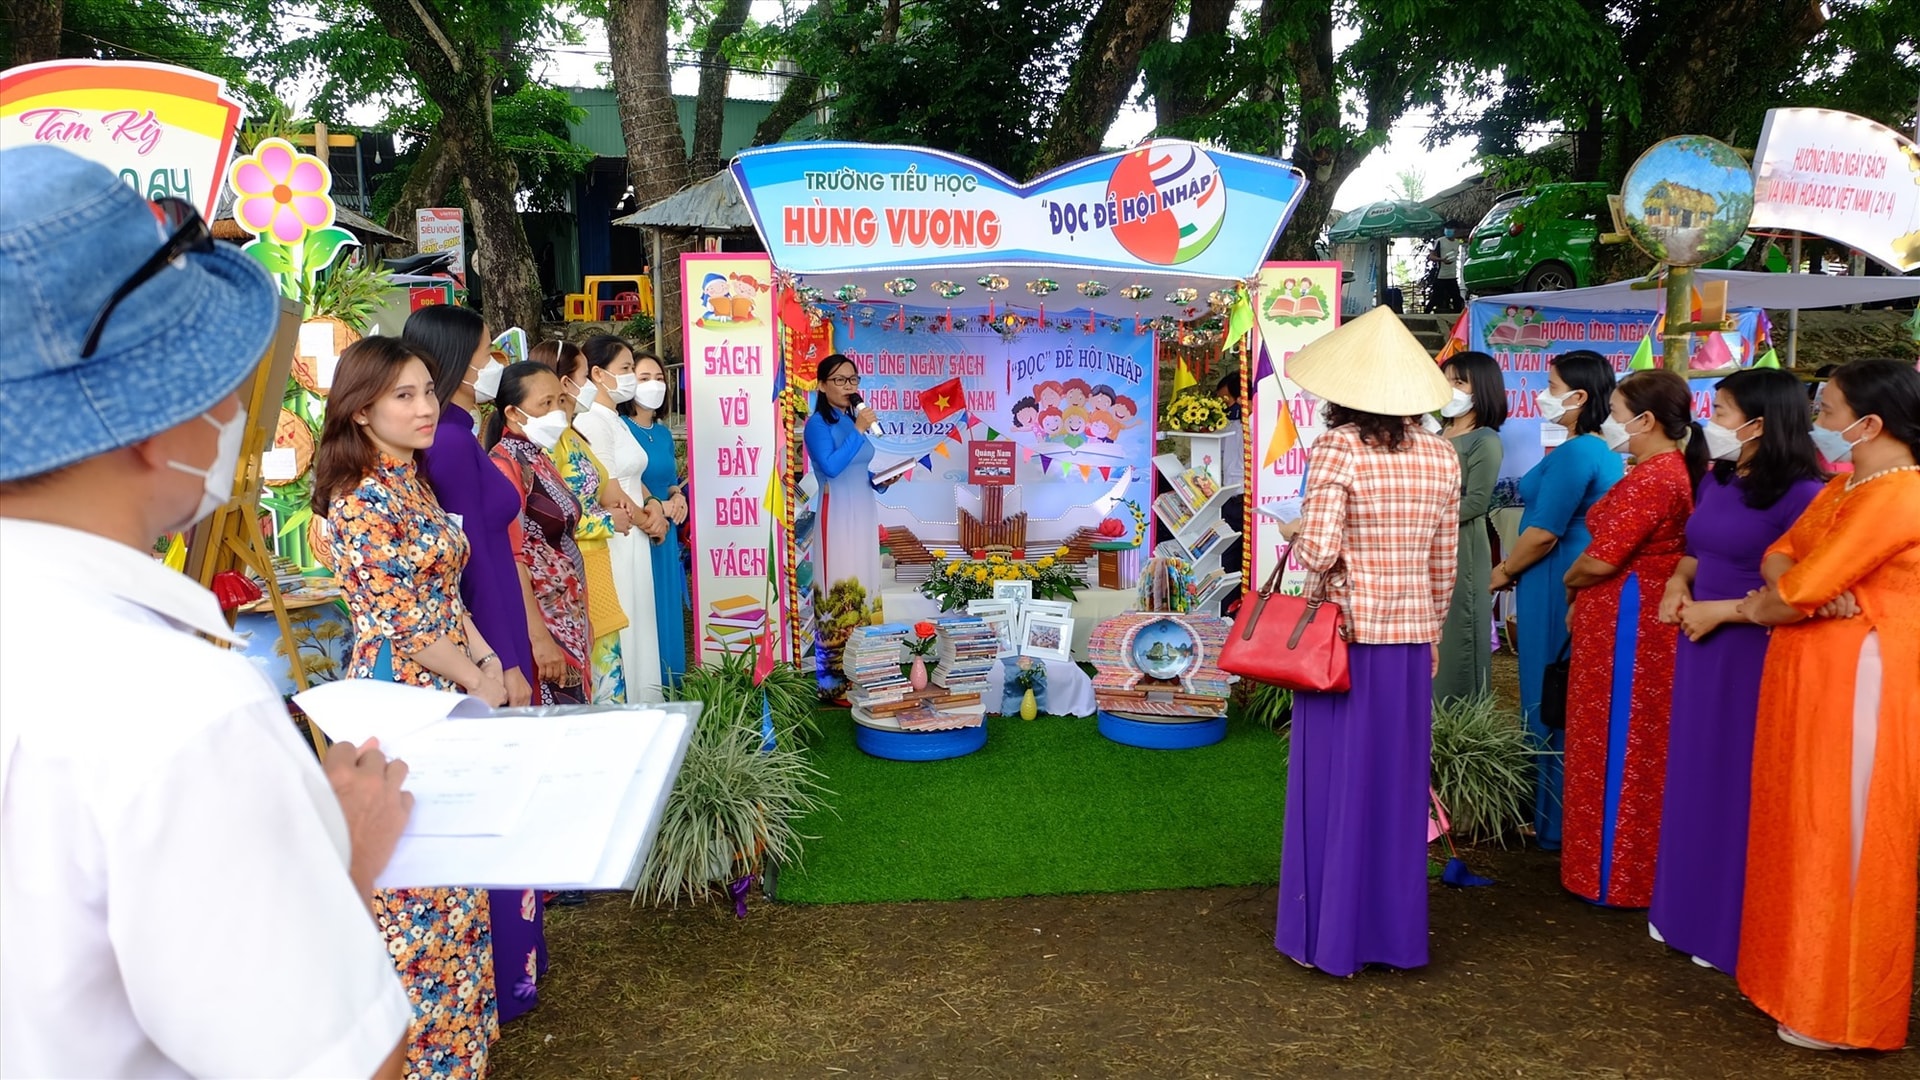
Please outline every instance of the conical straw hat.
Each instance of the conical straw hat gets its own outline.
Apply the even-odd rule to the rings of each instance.
[[[1412,416],[1437,410],[1451,400],[1452,390],[1433,358],[1390,309],[1380,305],[1306,346],[1285,361],[1285,376],[1315,396],[1355,410],[1391,416]]]

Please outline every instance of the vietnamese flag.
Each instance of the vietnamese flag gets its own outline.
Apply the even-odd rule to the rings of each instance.
[[[955,377],[922,392],[919,399],[920,405],[929,422],[940,422],[965,408],[964,389],[960,378]]]

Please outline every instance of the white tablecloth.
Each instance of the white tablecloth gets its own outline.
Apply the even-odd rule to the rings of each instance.
[[[1071,656],[1078,661],[1087,661],[1087,646],[1093,627],[1108,618],[1137,609],[1138,595],[1135,589],[1114,590],[1095,587],[1080,588],[1070,611],[1075,620]],[[938,603],[920,593],[913,586],[896,586],[883,590],[881,597],[883,621],[890,623],[911,623],[918,620],[934,618],[940,614]]]
[[[1048,660],[1044,662],[1047,674],[1046,698],[1043,711],[1049,715],[1084,717],[1094,716],[1096,706],[1091,679],[1076,663]],[[983,697],[989,713],[999,715],[998,710],[1004,699],[1005,664],[1001,662],[991,670]]]

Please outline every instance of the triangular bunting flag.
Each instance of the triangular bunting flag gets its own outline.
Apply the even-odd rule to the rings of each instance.
[[[961,432],[961,426],[955,425],[948,430],[948,437],[956,442],[964,441]]]
[[[1092,467],[1087,465],[1081,465],[1079,468],[1083,480],[1089,480],[1092,472]]]
[[[932,465],[931,454],[929,454],[920,459],[919,464],[923,467],[931,469]]]
[[[1300,437],[1288,403],[1283,398],[1278,409],[1275,426],[1262,459],[1261,469],[1270,467],[1299,443]]]
[[[1176,397],[1182,390],[1198,385],[1198,380],[1189,369],[1183,358],[1176,356],[1172,381],[1172,392]]]
[[[1733,366],[1735,361],[1722,333],[1716,332],[1708,332],[1701,335],[1703,339],[1701,346],[1696,350],[1690,359],[1690,367],[1695,370],[1718,370]]]
[[[1110,467],[1100,467],[1098,471],[1099,471],[1103,480],[1111,480],[1112,468]]]
[[[1780,364],[1775,348],[1769,347],[1767,351],[1753,363],[1752,367],[1767,369],[1780,369]]]
[[[1259,344],[1258,358],[1254,381],[1256,388],[1261,381],[1276,374],[1270,354],[1264,341]]]
[[[1448,340],[1436,357],[1436,363],[1443,365],[1454,355],[1467,348],[1468,324],[1468,313],[1463,310],[1450,331]]]
[[[1630,362],[1628,370],[1633,371],[1651,370],[1655,367],[1652,350],[1652,334],[1643,337],[1636,349]]]
[[[938,453],[943,459],[950,457],[950,452],[947,443],[943,442],[935,447],[935,453]]]
[[[1051,467],[1052,459],[1043,454],[1039,456],[1041,464],[1042,475]]]
[[[999,440],[1001,436],[990,424],[987,428],[987,436],[988,440]]]
[[[1225,339],[1229,344],[1239,342],[1254,326],[1254,314],[1245,285],[1236,286],[1235,297],[1229,310],[1227,331]]]
[[[1033,451],[1024,447],[1020,448],[1023,462],[1029,461],[1035,456]]]

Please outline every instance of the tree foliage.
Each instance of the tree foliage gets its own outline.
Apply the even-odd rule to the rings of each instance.
[[[225,79],[230,93],[251,110],[268,111],[279,103],[267,79],[262,78],[257,54],[245,43],[262,38],[268,25],[267,0],[232,0],[220,3],[197,3],[180,0],[6,0],[4,21],[0,21],[0,53],[8,66],[36,59],[120,59],[167,63],[200,71]],[[16,47],[50,30],[57,34],[57,52],[50,56],[15,56]]]

